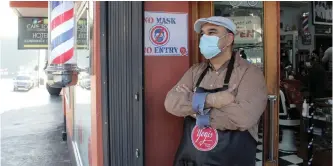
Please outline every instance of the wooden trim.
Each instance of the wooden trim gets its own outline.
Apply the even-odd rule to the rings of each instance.
[[[102,100],[101,87],[102,83],[101,78],[101,70],[100,63],[101,65],[100,52],[100,2],[96,1],[98,2],[93,2],[93,27],[94,25],[93,32],[93,54],[91,58],[93,58],[93,73],[91,77],[91,115],[91,156],[92,162],[91,160],[93,166],[103,166],[103,148],[102,115]]]
[[[199,35],[195,32],[193,27],[196,20],[200,18],[205,18],[210,17],[214,15],[214,10],[213,1],[198,1],[196,2],[190,2],[191,20],[190,28],[189,29],[192,33],[192,38],[190,48],[192,52],[191,55],[191,63],[193,64],[198,63],[204,60],[204,59],[201,55],[200,57],[199,45],[200,35]]]
[[[190,9],[190,13],[189,30],[191,34],[192,32],[190,46],[189,50],[191,50],[190,55],[191,64],[194,64],[199,62],[199,48],[198,50],[199,40],[198,36],[194,30],[194,26],[193,26],[196,20],[199,19],[199,12],[198,14],[199,8],[199,2],[195,1],[191,2],[189,2]]]
[[[279,64],[280,57],[279,59],[280,41],[279,33],[280,13],[279,2],[275,1],[265,1],[263,6],[264,14],[264,62],[265,70],[264,68],[266,82],[268,90],[269,95],[275,95],[279,98],[279,80],[280,76]],[[269,141],[270,143],[269,136],[270,128],[269,121],[270,123],[269,112],[267,108],[264,113],[264,133],[263,144],[263,162],[265,166],[278,166],[278,155],[279,133],[279,121],[278,123],[279,115],[279,102],[278,99],[275,103],[274,111],[274,129],[275,133],[274,140],[274,158],[275,162],[271,162],[267,161],[269,153]],[[267,107],[269,108],[269,103]]]
[[[214,15],[214,8],[213,1],[200,1],[198,2],[200,7],[199,13],[199,17],[202,18],[206,17],[210,17]]]

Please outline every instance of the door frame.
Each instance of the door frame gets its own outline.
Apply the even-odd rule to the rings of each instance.
[[[102,120],[102,128],[103,160],[103,166],[109,166],[110,164],[110,151],[109,146],[110,148],[109,121],[109,116],[108,89],[108,73],[107,54],[106,50],[107,50],[107,17],[107,5],[106,1],[101,1],[99,5],[99,14],[100,12],[99,23],[100,23],[99,30],[100,33],[95,35],[99,35],[99,40],[100,46],[99,44],[100,51],[99,49],[100,59],[101,81],[101,100],[102,106],[101,104]]]
[[[280,1],[264,1],[264,22],[269,22],[269,24],[264,24],[264,55],[265,77],[267,85],[268,94],[276,97],[275,102],[268,102],[266,110],[264,113],[264,128],[263,151],[264,149],[263,158],[263,162],[265,166],[278,166],[279,156],[278,157],[279,139],[279,101],[280,79],[280,57],[280,6]],[[269,159],[270,154],[273,158]]]
[[[268,101],[267,107],[263,115],[263,156],[262,161],[264,166],[278,166],[278,155],[279,133],[279,104],[279,100],[280,72],[279,68],[280,58],[279,59],[280,51],[280,30],[279,26],[280,22],[280,3],[277,1],[264,1],[263,5],[264,19],[264,70],[266,83],[268,91],[268,94],[273,96],[276,98],[272,104]],[[202,1],[198,2],[191,2],[190,4],[192,15],[191,20],[193,26],[197,19],[205,17],[209,17],[214,15],[214,8],[213,1]],[[204,58],[200,55],[198,45],[200,36],[193,31],[193,39],[190,44],[193,51],[191,60],[192,64],[200,62]],[[271,154],[272,158],[268,159]]]

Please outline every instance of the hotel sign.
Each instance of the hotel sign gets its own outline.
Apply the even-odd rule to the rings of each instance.
[[[48,20],[49,19],[45,18],[20,17],[19,19],[18,17],[18,48],[19,50],[30,49],[48,49]],[[77,48],[81,48],[82,49],[86,48],[87,44],[87,21],[84,19],[80,19],[77,23],[77,39],[76,37],[77,44]]]

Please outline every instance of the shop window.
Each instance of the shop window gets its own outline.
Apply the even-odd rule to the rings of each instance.
[[[263,47],[263,2],[259,1],[223,1],[219,2],[215,1],[214,4],[214,16],[220,16],[227,17],[233,20],[237,27],[237,33],[235,36],[234,49],[242,51],[243,58],[244,56],[249,62],[254,64],[259,67],[263,70],[263,65],[264,59],[263,52],[264,54]]]
[[[74,136],[73,140],[76,153],[77,157],[81,160],[80,163],[85,166],[89,166],[90,164],[89,157],[90,159],[90,146],[91,124],[91,90],[90,92],[91,84],[91,75],[92,45],[91,41],[92,37],[93,13],[93,3],[82,1],[84,2],[76,2],[76,6],[75,10],[76,14],[76,45],[75,54],[77,58],[77,64],[80,69],[78,80],[78,84],[74,87],[74,104],[75,102],[74,111],[74,121],[73,119]]]
[[[230,18],[236,24],[237,28],[237,34],[235,34],[234,49],[241,52],[241,56],[248,61],[253,64],[264,70],[264,45],[263,40],[264,36],[263,31],[263,1],[228,1],[218,2],[214,1],[214,16],[221,16]],[[257,149],[256,161],[256,165],[262,165],[263,135],[263,124],[261,119],[260,122],[258,132],[259,139]]]

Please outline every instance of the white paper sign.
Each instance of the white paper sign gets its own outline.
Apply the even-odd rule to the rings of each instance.
[[[145,12],[145,46],[144,50],[145,52],[145,56],[188,56],[188,13],[176,13],[154,12]]]
[[[238,17],[228,17],[235,23],[237,27],[237,33],[235,36],[235,44],[254,44],[261,43],[262,41],[262,34],[261,21],[260,17],[256,16],[242,16]]]

